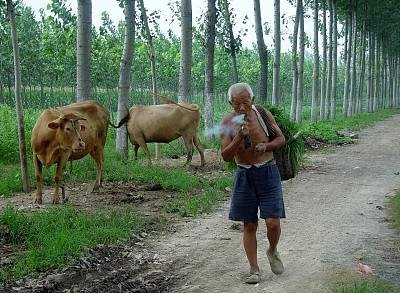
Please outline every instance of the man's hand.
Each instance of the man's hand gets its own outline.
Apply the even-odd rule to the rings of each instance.
[[[259,143],[255,146],[254,151],[258,154],[260,154],[265,152],[267,148],[267,143]]]
[[[239,135],[239,137],[243,138],[247,135],[249,135],[249,131],[247,126],[247,122],[243,123],[240,127],[237,135]]]

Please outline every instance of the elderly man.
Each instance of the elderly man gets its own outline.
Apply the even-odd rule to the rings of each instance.
[[[270,112],[264,109],[253,105],[253,93],[250,86],[246,83],[238,83],[231,86],[228,91],[229,102],[234,111],[224,117],[221,127],[221,136],[222,156],[225,162],[235,159],[237,166],[229,219],[235,221],[240,221],[244,223],[243,244],[250,267],[250,274],[245,278],[246,283],[254,284],[260,282],[260,272],[257,260],[257,242],[256,233],[258,225],[258,210],[259,217],[265,220],[269,245],[267,253],[272,272],[276,274],[282,274],[284,269],[277,247],[281,231],[280,224],[280,218],[285,218],[285,214],[280,175],[273,156],[273,151],[282,147],[285,143],[285,139],[275,120]]]

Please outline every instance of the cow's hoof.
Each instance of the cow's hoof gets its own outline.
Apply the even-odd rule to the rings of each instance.
[[[55,199],[53,199],[52,202],[54,204],[59,204],[60,202],[59,198]]]
[[[40,198],[41,199],[36,198],[34,203],[37,204],[42,204],[42,199]]]

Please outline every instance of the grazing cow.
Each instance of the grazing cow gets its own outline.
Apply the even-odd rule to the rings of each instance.
[[[146,144],[147,142],[156,143],[168,143],[180,137],[183,137],[187,152],[187,160],[185,165],[187,165],[192,161],[193,147],[193,142],[200,154],[201,160],[201,166],[204,166],[205,161],[203,148],[200,142],[198,134],[198,127],[201,115],[199,110],[199,106],[195,104],[177,103],[172,101],[172,104],[166,104],[146,106],[137,106],[130,109],[128,115],[121,120],[117,127],[119,127],[126,123],[130,141],[134,146],[135,156],[136,160],[139,147],[142,147],[151,165],[150,154]]]
[[[48,109],[42,112],[35,125],[32,131],[32,136],[31,140],[36,181],[36,197],[35,202],[41,204],[42,202],[42,166],[50,166],[57,163],[57,170],[55,176],[56,187],[53,196],[52,203],[59,203],[59,190],[61,183],[62,175],[67,162],[80,159],[89,153],[95,161],[97,172],[93,191],[97,190],[101,184],[102,180],[103,159],[104,159],[103,153],[109,121],[109,113],[102,105],[95,101],[84,101],[53,109]],[[64,191],[62,186],[63,198],[64,200]]]

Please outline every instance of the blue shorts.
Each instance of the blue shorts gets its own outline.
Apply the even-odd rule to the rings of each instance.
[[[282,191],[281,180],[278,168],[275,164],[269,164],[259,167],[252,166],[250,169],[238,166],[236,172],[229,216],[229,219],[234,221],[253,222],[258,222],[258,210],[260,210],[260,218],[264,219],[271,218],[286,218]]]

